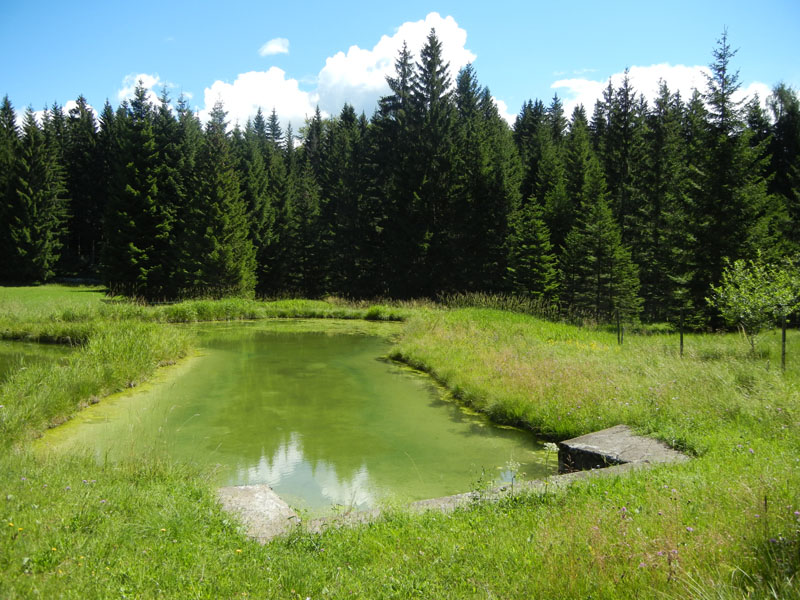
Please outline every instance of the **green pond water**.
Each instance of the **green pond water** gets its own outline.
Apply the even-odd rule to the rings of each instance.
[[[203,352],[161,375],[159,381],[101,402],[45,436],[41,443],[52,450],[87,446],[101,461],[154,452],[212,467],[219,486],[267,483],[292,506],[318,515],[340,507],[363,509],[389,502],[407,502],[468,491],[480,480],[510,481],[512,477],[538,478],[555,470],[555,457],[547,461],[541,443],[521,430],[493,426],[483,416],[471,414],[445,399],[428,377],[380,359],[391,345],[384,337],[352,333],[303,331],[273,323],[198,326]]]
[[[67,357],[73,351],[69,347],[57,345],[14,341],[6,341],[0,340],[0,383],[6,380],[15,371],[34,365],[44,363],[51,363],[56,364]]]

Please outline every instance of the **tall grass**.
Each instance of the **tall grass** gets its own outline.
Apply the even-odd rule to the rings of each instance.
[[[469,308],[445,310],[379,303],[378,313],[409,317],[395,355],[432,373],[464,399],[501,420],[517,423],[559,439],[622,422],[682,447],[697,457],[688,463],[579,482],[564,490],[522,495],[496,503],[477,502],[450,515],[389,512],[382,520],[350,529],[330,528],[317,535],[299,530],[264,547],[245,538],[235,519],[221,512],[208,479],[190,467],[143,456],[132,462],[102,464],[83,456],[33,457],[27,449],[26,435],[68,415],[91,396],[142,380],[159,363],[182,354],[192,340],[166,322],[292,315],[366,314],[373,308],[340,301],[196,302],[154,307],[101,302],[99,297],[87,306],[22,306],[19,320],[0,303],[0,330],[57,335],[78,326],[87,328],[73,362],[60,369],[27,369],[0,389],[3,443],[0,447],[0,597],[351,598],[501,598],[799,598],[800,547],[800,367],[791,353],[787,373],[779,372],[777,335],[766,336],[762,353],[754,359],[736,335],[687,335],[684,358],[678,356],[677,336],[631,336],[619,347],[614,331],[542,321],[518,311]],[[797,348],[800,338],[792,331],[788,348]]]
[[[409,322],[405,336],[394,350],[394,357],[430,371],[461,398],[499,420],[521,424],[554,439],[564,439],[623,422],[698,455],[714,446],[721,428],[741,429],[744,425],[765,435],[793,423],[798,405],[799,368],[796,363],[783,375],[778,367],[779,353],[777,334],[758,361],[753,359],[745,345],[739,344],[733,335],[687,335],[685,357],[679,357],[677,336],[630,337],[624,345],[617,344],[615,334],[599,328],[581,328],[534,319],[520,314],[480,309],[462,309],[434,315],[423,315]],[[791,331],[790,344],[800,338]]]
[[[61,364],[39,364],[13,373],[0,387],[0,439],[4,446],[8,446],[29,430],[39,430],[70,415],[84,402],[133,386],[150,376],[158,365],[175,360],[186,354],[192,338],[188,332],[135,321],[118,321],[111,323],[102,322],[91,327],[82,347]]]

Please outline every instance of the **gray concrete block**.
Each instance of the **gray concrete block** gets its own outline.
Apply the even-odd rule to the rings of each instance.
[[[632,463],[668,463],[688,460],[687,456],[671,448],[662,442],[643,436],[636,435],[626,425],[619,425],[606,429],[588,434],[558,443],[559,449],[559,472],[564,473],[575,471],[602,468],[613,465]]]

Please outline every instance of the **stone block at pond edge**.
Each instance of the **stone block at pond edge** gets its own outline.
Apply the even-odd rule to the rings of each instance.
[[[287,533],[299,524],[298,516],[267,484],[236,486],[218,488],[218,497],[225,510],[237,515],[245,526],[249,535],[263,542]]]
[[[664,443],[644,436],[635,435],[625,424],[612,427],[558,443],[559,472],[563,473],[582,470],[596,469],[625,463],[666,463],[686,461],[689,457],[671,448]]]

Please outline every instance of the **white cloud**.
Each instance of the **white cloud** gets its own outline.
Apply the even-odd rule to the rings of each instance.
[[[289,54],[289,40],[285,38],[274,38],[265,43],[259,50],[259,53],[262,57],[271,55],[282,54]]]
[[[301,90],[297,79],[287,78],[284,70],[273,66],[267,71],[252,71],[238,75],[233,84],[217,80],[204,91],[204,108],[199,111],[201,120],[206,121],[209,113],[216,102],[221,100],[228,115],[228,120],[232,127],[237,123],[243,127],[248,119],[256,114],[259,107],[267,117],[275,109],[283,124],[291,122],[296,133],[304,123],[305,119],[313,116],[317,102],[317,95]]]
[[[370,51],[352,45],[346,52],[340,52],[328,58],[318,77],[317,88],[321,108],[331,113],[338,113],[345,102],[352,104],[357,112],[365,111],[369,115],[374,109],[380,96],[387,94],[389,90],[386,77],[394,74],[394,63],[405,40],[409,50],[417,60],[431,28],[435,28],[437,37],[442,44],[444,60],[450,64],[450,73],[453,78],[463,66],[474,61],[477,55],[465,48],[467,34],[450,15],[444,18],[432,11],[424,20],[403,23],[392,36],[384,35]]]
[[[636,66],[630,67],[628,75],[632,86],[637,95],[642,94],[650,104],[657,97],[660,81],[665,81],[672,92],[679,91],[684,100],[689,100],[695,88],[702,92],[706,89],[707,77],[710,73],[709,67],[703,66],[672,65],[663,63],[649,66]],[[551,84],[551,88],[557,90],[563,101],[565,113],[569,116],[578,104],[583,104],[590,119],[596,102],[601,97],[608,84],[608,78],[601,81],[583,78],[559,79]],[[741,88],[736,96],[737,100],[752,97],[753,93],[758,92],[762,105],[770,93],[770,88],[763,83],[755,82]],[[616,89],[621,85],[625,72],[618,72],[610,76],[612,86]]]
[[[761,82],[753,82],[746,86],[741,88],[735,96],[736,100],[745,100],[753,98],[757,94],[759,99],[759,103],[763,108],[767,107],[766,101],[772,93],[772,88],[766,84]]]
[[[431,13],[423,20],[401,24],[392,36],[384,35],[371,50],[353,46],[328,58],[315,80],[317,90],[309,92],[300,89],[300,81],[289,77],[282,69],[273,66],[267,71],[253,71],[238,75],[233,84],[217,80],[204,91],[204,105],[199,111],[201,120],[206,120],[211,108],[219,99],[223,102],[230,123],[242,125],[260,109],[268,116],[274,107],[284,126],[290,121],[296,133],[319,105],[323,115],[338,114],[346,101],[352,104],[357,112],[372,113],[380,97],[389,92],[385,76],[394,74],[394,62],[405,40],[416,61],[431,29],[435,28],[437,36],[442,44],[444,60],[450,63],[450,71],[453,79],[460,68],[476,59],[476,55],[465,48],[467,34],[452,17],[443,18],[437,13]],[[262,56],[271,44],[279,39],[268,42],[261,50]],[[135,81],[132,75],[128,85],[132,94]],[[503,105],[504,119],[508,108]]]
[[[154,104],[158,104],[158,94],[153,90],[157,86],[161,86],[170,85],[161,80],[157,74],[151,74],[142,73],[138,74],[130,74],[125,77],[123,81],[123,86],[117,93],[118,100],[121,102],[124,100],[131,100],[134,95],[134,90],[140,81],[147,92],[147,98],[150,103]]]
[[[508,108],[507,103],[502,100],[492,97],[497,107],[498,111],[500,115],[509,125],[513,125],[516,120],[516,115],[509,112]]]

